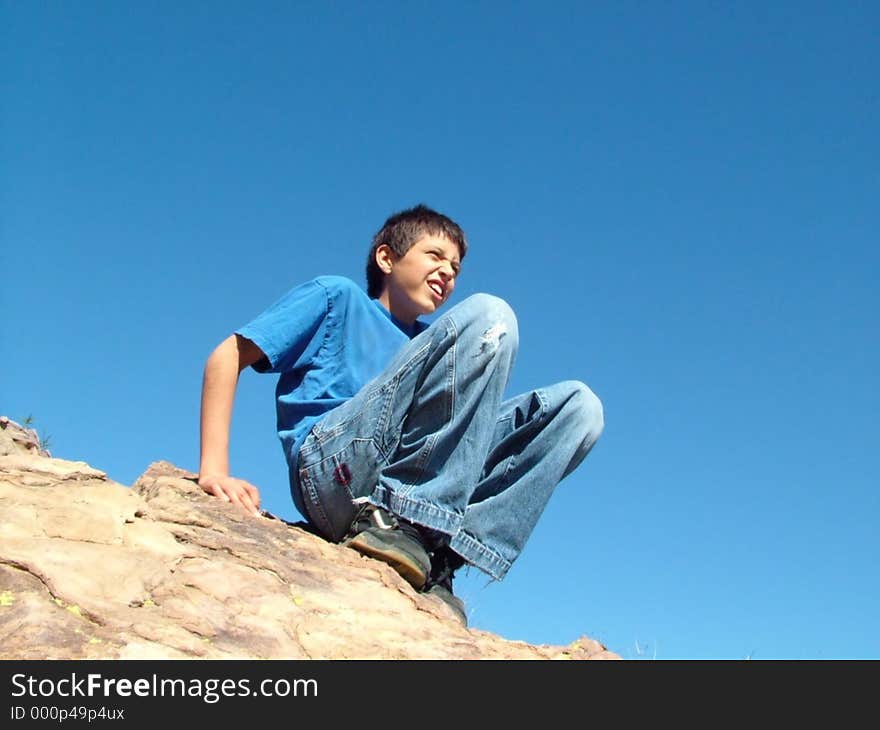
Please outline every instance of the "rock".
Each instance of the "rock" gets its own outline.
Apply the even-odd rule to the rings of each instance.
[[[167,462],[154,462],[132,487],[123,486],[87,464],[56,459],[26,445],[17,425],[5,418],[0,445],[0,469],[0,639],[5,659],[152,659],[156,658],[319,659],[620,659],[597,642],[584,636],[568,646],[530,645],[459,625],[443,602],[417,593],[388,566],[312,534],[303,523],[290,524],[268,513],[256,519],[201,491],[194,475]]]
[[[42,456],[52,456],[47,450],[43,449],[39,438],[35,430],[24,427],[5,416],[0,416],[0,456],[18,453]]]

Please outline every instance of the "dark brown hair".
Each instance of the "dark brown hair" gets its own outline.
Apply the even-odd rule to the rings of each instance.
[[[467,242],[461,227],[448,217],[421,203],[411,208],[395,213],[389,217],[374,237],[367,261],[366,272],[368,295],[372,298],[377,298],[382,292],[385,274],[381,270],[376,262],[376,251],[380,245],[388,245],[396,257],[402,257],[419,240],[427,235],[442,236],[458,246],[461,260],[465,256],[467,249]]]

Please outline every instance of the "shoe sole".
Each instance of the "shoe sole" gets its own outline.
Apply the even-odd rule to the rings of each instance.
[[[375,539],[369,532],[365,531],[348,540],[344,544],[364,555],[388,564],[416,590],[423,588],[427,580],[427,570],[417,560],[403,552]]]
[[[430,596],[444,604],[455,616],[458,621],[466,628],[468,625],[467,616],[464,602],[453,594],[446,590],[435,586],[423,593],[423,595]]]

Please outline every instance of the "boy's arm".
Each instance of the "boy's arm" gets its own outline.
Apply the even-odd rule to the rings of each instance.
[[[247,338],[234,334],[218,345],[208,358],[204,371],[202,390],[200,427],[201,431],[201,453],[199,473],[199,484],[206,492],[236,505],[255,516],[259,516],[259,492],[255,486],[243,480],[232,477],[229,473],[229,438],[234,398],[240,373],[245,368],[265,356],[257,345]]]

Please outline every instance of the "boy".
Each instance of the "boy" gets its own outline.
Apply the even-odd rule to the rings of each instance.
[[[451,592],[453,572],[468,562],[500,581],[521,551],[557,483],[583,460],[603,431],[602,403],[583,382],[568,381],[502,401],[518,344],[517,322],[505,301],[486,294],[473,295],[428,326],[417,317],[436,312],[451,296],[468,246],[463,231],[453,220],[421,204],[390,216],[374,238],[367,262],[367,293],[343,277],[320,277],[298,286],[219,345],[206,361],[202,391],[200,484],[204,490],[259,516],[259,492],[253,485],[229,475],[227,443],[237,379],[244,367],[280,374],[276,391],[278,432],[289,468],[291,493],[297,509],[322,536],[390,564],[411,585],[444,601],[463,624],[467,623],[463,602]]]

